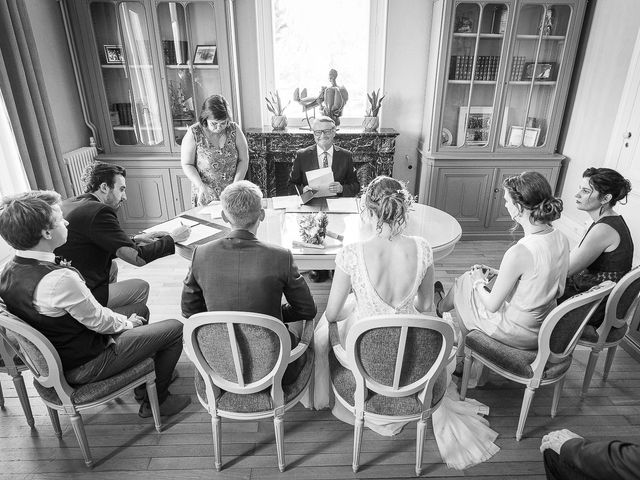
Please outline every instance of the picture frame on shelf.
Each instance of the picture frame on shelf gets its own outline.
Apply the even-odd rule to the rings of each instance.
[[[473,19],[463,16],[457,16],[455,20],[455,24],[454,31],[456,33],[473,33]]]
[[[457,137],[457,146],[468,145],[484,145],[488,144],[493,114],[493,107],[487,106],[480,106],[466,107],[460,107],[459,113]]]
[[[104,45],[105,60],[107,64],[124,64],[124,57],[122,47],[121,45]]]
[[[534,62],[528,62],[524,64],[522,80],[530,80],[533,78],[540,81],[552,81],[556,80],[557,74],[557,62],[538,62],[537,64]]]
[[[509,136],[508,146],[513,146],[517,147],[521,146],[530,147],[537,147],[541,129],[532,127],[523,128],[522,126],[511,126]]]
[[[217,46],[213,45],[197,45],[194,54],[193,65],[217,65],[217,58],[216,54],[217,50]]]

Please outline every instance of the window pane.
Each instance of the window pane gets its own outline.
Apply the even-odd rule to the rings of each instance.
[[[320,93],[321,87],[330,85],[328,76],[330,68],[337,70],[338,76],[336,82],[338,86],[344,85],[349,93],[349,99],[344,108],[342,117],[364,117],[368,71],[369,43],[369,21],[370,17],[368,0],[351,0],[347,2],[336,0],[273,0],[274,72],[276,87],[285,103],[292,99],[295,88],[307,88],[307,96],[315,97]],[[284,113],[291,118],[300,118],[305,116],[300,105],[293,101]]]

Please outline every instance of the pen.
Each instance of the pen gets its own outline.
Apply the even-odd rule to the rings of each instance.
[[[336,239],[341,242],[344,240],[344,236],[328,230],[326,232],[326,236]]]

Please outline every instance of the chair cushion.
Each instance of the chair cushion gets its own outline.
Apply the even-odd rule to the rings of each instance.
[[[523,350],[509,346],[498,341],[478,330],[472,330],[466,337],[464,345],[492,363],[513,374],[525,378],[533,378],[533,372],[531,368],[531,364],[536,358],[538,350]],[[545,367],[543,374],[543,379],[552,379],[558,377],[567,371],[571,364],[573,356],[569,356],[558,364],[548,363]]]
[[[222,411],[228,411],[242,413],[255,413],[273,410],[273,405],[270,392],[270,388],[251,394],[238,394],[220,390],[220,394],[217,398],[217,408]],[[305,352],[296,362],[302,365],[299,375],[290,383],[283,383],[284,402],[287,404],[299,395],[307,385],[313,371],[314,355],[313,349],[310,346]],[[194,376],[196,392],[203,406],[207,407],[208,402],[204,380],[197,369],[193,368],[195,372]],[[299,368],[292,363],[288,368]]]
[[[599,340],[599,336],[595,327],[591,325],[587,325],[584,330],[582,335],[580,339],[580,344],[589,343],[597,343]],[[617,328],[611,328],[607,337],[606,342],[608,343],[617,342],[621,340],[625,335],[628,329],[628,325],[625,324],[624,326]]]
[[[117,391],[145,375],[154,371],[154,361],[150,357],[118,374],[100,381],[82,385],[75,388],[71,396],[72,403],[78,406],[96,401]],[[57,405],[63,405],[54,388],[48,388],[43,386],[34,379],[34,385],[39,394],[44,400]]]
[[[401,397],[388,397],[369,390],[367,399],[365,402],[365,411],[376,414],[385,415],[400,416],[419,415],[422,411],[422,404],[418,398],[418,393],[409,396]],[[337,359],[331,349],[329,353],[330,369],[332,384],[340,396],[352,406],[355,404],[354,397],[356,386],[355,378],[351,370],[343,366]],[[445,394],[449,378],[445,368],[436,380],[433,390],[433,394],[431,406],[436,405],[442,398]]]

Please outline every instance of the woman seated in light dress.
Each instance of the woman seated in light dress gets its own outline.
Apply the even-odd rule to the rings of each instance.
[[[623,217],[614,211],[613,207],[621,200],[625,200],[631,189],[631,183],[615,170],[604,168],[588,168],[583,174],[578,191],[575,196],[577,208],[588,213],[593,222],[576,248],[571,250],[567,282],[565,292],[560,302],[574,295],[588,290],[592,287],[606,280],[617,282],[631,269],[634,251],[634,247],[630,231]],[[603,319],[605,302],[603,302],[590,322],[598,327]]]
[[[370,232],[362,242],[346,245],[336,257],[336,267],[326,310],[316,329],[314,340],[316,363],[314,394],[314,405],[317,409],[329,407],[330,399],[328,322],[337,322],[343,347],[349,328],[365,317],[384,314],[414,314],[433,311],[433,291],[434,267],[431,247],[424,238],[404,235],[412,197],[403,185],[395,179],[382,176],[373,180],[367,187],[361,201],[361,215],[364,230]],[[454,385],[448,392],[441,406],[433,415],[434,431],[443,460],[451,467],[461,469],[488,459],[500,449],[492,441],[498,436],[478,413],[487,414],[489,408],[475,401],[459,401]],[[378,424],[366,418],[364,425],[382,435],[395,435],[401,431],[405,423]],[[336,402],[332,413],[342,421],[353,424],[354,415]]]
[[[460,321],[460,327],[464,334],[473,329],[481,330],[492,338],[511,346],[524,349],[537,349],[539,329],[546,316],[557,304],[556,299],[563,294],[569,262],[569,246],[566,237],[550,223],[559,218],[562,210],[562,201],[554,197],[548,181],[538,172],[526,172],[503,181],[505,205],[511,217],[524,230],[524,237],[506,251],[498,271],[478,264],[457,279],[448,294],[437,303],[437,312],[447,312],[455,308]],[[487,286],[493,276],[495,280],[490,290]],[[441,290],[436,283],[436,294]]]

